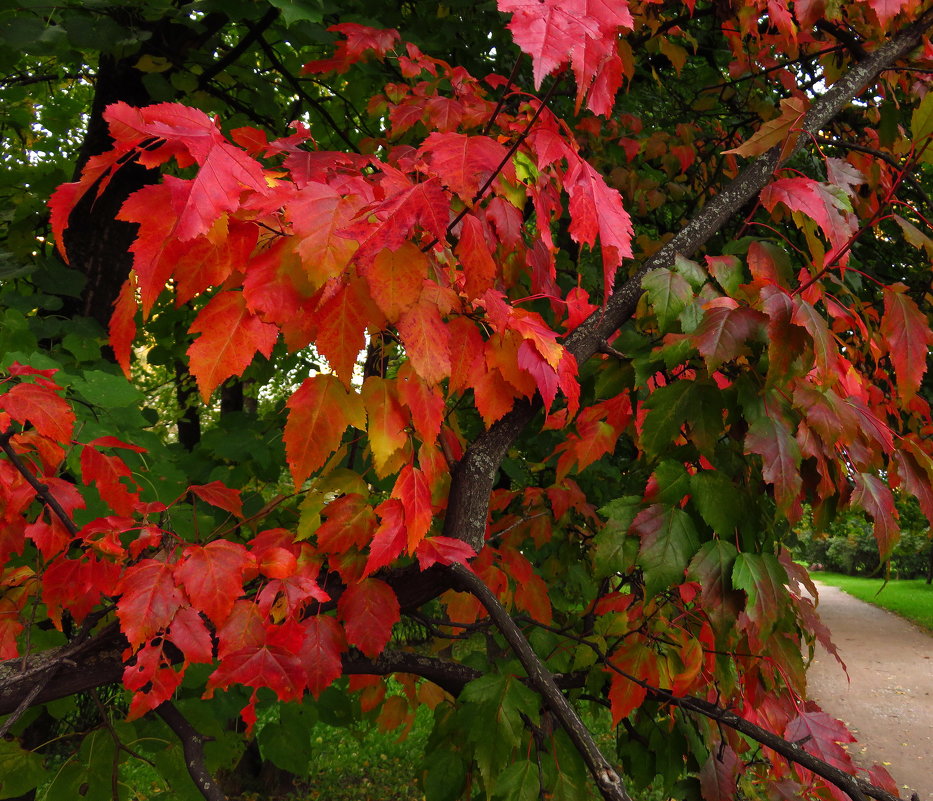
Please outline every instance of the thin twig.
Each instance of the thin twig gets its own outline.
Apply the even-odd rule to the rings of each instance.
[[[52,494],[48,486],[40,482],[13,448],[10,441],[15,432],[12,428],[0,435],[0,447],[17,470],[33,488],[44,504],[50,508],[73,537],[78,537],[79,530],[70,517],[58,501]]]
[[[903,170],[904,165],[901,164],[891,155],[867,146],[838,140],[814,134],[813,140],[818,143],[837,147],[870,155],[884,162],[899,172]],[[933,208],[933,202],[917,180],[911,175],[905,175],[904,180],[920,197],[926,206]]]
[[[320,101],[308,94],[296,77],[289,72],[278,58],[270,44],[260,35],[258,42],[260,46],[273,66],[277,70],[296,93],[300,97],[313,107],[344,143],[355,153],[360,153],[359,148],[344,130],[340,127],[326,108]]]
[[[238,59],[275,21],[278,17],[280,12],[278,8],[272,7],[255,23],[248,24],[247,31],[241,40],[222,57],[216,61],[199,76],[198,89],[204,89],[207,83]]]
[[[487,191],[501,171],[509,162],[519,147],[529,134],[557,87],[562,81],[564,73],[561,73],[551,85],[544,97],[540,99],[539,104],[533,115],[512,144],[508,151],[494,170],[472,198],[447,226],[446,232],[448,236],[453,230],[484,196]],[[439,242],[438,237],[421,248],[422,252],[428,252]]]

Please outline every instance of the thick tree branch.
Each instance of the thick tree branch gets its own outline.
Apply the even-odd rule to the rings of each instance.
[[[32,655],[25,659],[20,657],[0,662],[0,715],[14,713],[26,696],[32,695],[36,686],[41,687],[32,697],[30,704],[40,704],[106,684],[121,681],[123,673],[122,653],[128,644],[116,624],[112,624],[93,637]]]
[[[651,271],[673,265],[677,255],[691,256],[769,182],[780,161],[781,146],[776,146],[753,161],[697,214],[675,237],[638,268],[615,292],[603,308],[596,311],[571,333],[564,344],[580,365],[592,357],[603,342],[632,317],[642,293],[642,278]],[[484,540],[488,502],[498,469],[508,449],[534,415],[537,404],[522,402],[492,426],[471,445],[454,470],[443,534],[463,539],[478,551]],[[920,44],[922,36],[933,24],[933,8],[929,8],[913,23],[903,29],[864,60],[854,65],[813,103],[800,125],[803,132],[791,154],[802,148],[809,137],[817,135],[821,128],[889,68]]]
[[[171,702],[164,702],[154,710],[179,738],[182,743],[186,767],[192,779],[206,801],[226,801],[226,797],[218,783],[206,768],[203,748],[206,738],[198,732]]]
[[[631,801],[617,772],[599,749],[589,730],[558,687],[551,672],[535,652],[517,624],[512,619],[489,588],[475,573],[461,565],[452,565],[451,571],[463,589],[473,594],[485,608],[528,674],[529,682],[544,700],[563,727],[585,762],[602,796],[609,801]]]

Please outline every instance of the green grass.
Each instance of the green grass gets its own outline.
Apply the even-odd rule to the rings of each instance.
[[[819,572],[813,574],[813,578],[826,584],[837,587],[857,598],[895,613],[933,633],[933,586],[927,585],[924,579],[904,580],[891,580],[885,585],[884,580],[880,578],[855,577],[831,572]]]

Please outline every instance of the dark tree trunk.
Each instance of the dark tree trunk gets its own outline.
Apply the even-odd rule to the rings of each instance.
[[[146,169],[134,163],[120,169],[99,198],[94,190],[88,192],[71,213],[64,243],[70,264],[87,278],[83,295],[64,310],[64,314],[90,316],[106,328],[110,319],[113,304],[132,266],[132,254],[128,251],[136,232],[136,225],[114,219],[128,195],[159,179],[158,171]],[[140,18],[134,21],[140,29],[150,29],[152,34],[141,50],[121,60],[105,53],[100,58],[95,79],[95,92],[86,134],[79,152],[74,175],[76,181],[90,158],[109,149],[112,142],[103,114],[107,106],[120,101],[136,106],[145,106],[154,102],[143,82],[144,73],[134,67],[143,55],[159,56],[180,65],[189,51],[210,39],[227,21],[226,16],[213,14],[203,20],[201,31],[168,19],[152,23]]]

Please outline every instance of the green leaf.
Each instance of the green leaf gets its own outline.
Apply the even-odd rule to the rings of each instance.
[[[300,21],[319,23],[323,20],[323,11],[322,4],[313,0],[268,0],[271,5],[280,9],[282,19],[288,27]]]
[[[927,93],[919,105],[913,112],[911,120],[911,128],[912,138],[915,145],[920,146],[923,140],[933,132],[933,94]]]
[[[745,280],[744,269],[740,260],[734,256],[723,255],[707,257],[709,269],[719,284],[730,297],[734,295],[740,286]]]
[[[469,739],[474,742],[476,761],[485,780],[490,786],[494,783],[496,774],[511,761],[513,749],[519,745],[525,730],[523,715],[534,723],[538,721],[540,706],[540,700],[535,692],[528,688],[514,675],[490,674],[468,683],[459,697],[463,702],[474,705],[473,722],[478,725],[470,727]]]
[[[634,527],[641,537],[641,545],[637,562],[644,572],[646,596],[651,597],[667,587],[682,583],[684,579],[684,572],[690,559],[696,552],[699,544],[697,535],[690,516],[682,510],[657,504],[643,511],[635,521]]]
[[[690,477],[690,489],[693,501],[706,523],[718,534],[725,537],[732,537],[742,517],[745,500],[741,491],[724,473],[707,470],[696,473]]]
[[[540,787],[537,764],[529,760],[521,760],[512,764],[499,774],[495,782],[493,792],[494,796],[512,801],[535,801],[539,798]]]
[[[74,380],[72,387],[91,403],[104,408],[116,408],[138,405],[144,396],[128,381],[122,376],[96,370],[87,370],[79,377]]]
[[[33,752],[22,749],[15,741],[0,740],[0,798],[6,799],[22,795],[33,789],[46,777],[42,758]]]
[[[715,385],[705,380],[695,381],[681,379],[654,391],[644,404],[648,411],[642,431],[640,445],[649,456],[661,455],[668,451],[681,432],[682,427],[687,423],[689,440],[704,454],[710,455],[723,431],[722,408],[722,393]]]
[[[426,772],[423,781],[423,787],[425,794],[425,801],[456,801],[461,797],[465,786],[467,774],[467,767],[462,758],[454,751],[443,749],[439,749],[427,756],[425,763]]]
[[[642,284],[657,318],[660,330],[663,334],[674,329],[674,324],[685,307],[693,298],[691,287],[687,280],[679,274],[665,268],[661,268],[648,273],[642,280]]]
[[[558,774],[553,782],[547,782],[551,789],[550,801],[588,801],[591,797],[587,783],[586,767],[579,753],[569,740],[564,730],[560,729],[554,737],[554,755]]]
[[[660,388],[653,392],[645,403],[648,413],[642,430],[641,445],[648,455],[659,455],[669,448],[672,442],[680,435],[682,426],[690,417],[694,407],[690,396],[695,384],[687,380],[679,380]]]
[[[264,725],[257,735],[257,740],[262,758],[270,761],[283,770],[302,775],[307,773],[313,753],[309,733],[317,718],[314,706],[288,703],[279,705],[279,721]]]
[[[638,547],[637,538],[629,535],[628,531],[641,504],[641,496],[626,496],[614,500],[598,510],[600,514],[608,518],[608,523],[598,531],[594,538],[596,549],[594,555],[594,568],[599,578],[627,572],[634,565]]]
[[[735,588],[744,590],[748,597],[746,611],[750,619],[758,625],[761,631],[761,636],[766,636],[783,613],[787,594],[785,584],[787,580],[786,572],[776,557],[770,554],[757,554],[741,553],[736,558],[732,574],[732,582]]]
[[[618,574],[626,573],[634,566],[639,546],[638,540],[627,533],[628,526],[623,527],[613,519],[593,537],[596,547],[594,558],[594,568],[597,576],[602,578]]]
[[[112,797],[110,780],[115,747],[111,734],[102,730],[97,730],[84,739],[78,755],[67,762],[59,771],[40,797],[45,801],[56,801],[67,798],[82,799],[82,801],[111,801]],[[187,775],[182,760],[181,765],[182,771]],[[193,783],[188,777],[188,784],[194,789]]]
[[[657,499],[668,504],[678,504],[690,490],[690,477],[682,463],[669,459],[661,462],[655,470],[653,476],[657,486]]]
[[[699,264],[678,254],[675,257],[674,269],[682,276],[683,276],[694,289],[700,289],[707,280],[707,271]]]

